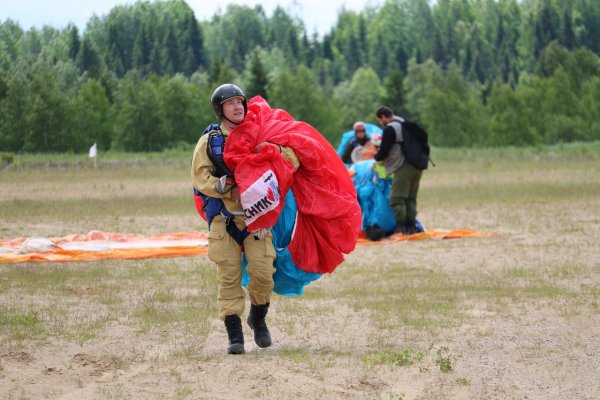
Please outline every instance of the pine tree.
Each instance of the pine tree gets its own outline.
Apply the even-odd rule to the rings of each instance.
[[[575,48],[577,44],[575,34],[573,29],[571,7],[566,7],[563,15],[562,26],[560,37],[560,41],[561,45],[570,50]]]
[[[133,52],[133,67],[146,74],[147,72],[151,57],[152,49],[153,48],[150,34],[147,25],[143,23],[137,34],[134,45]]]
[[[104,57],[105,62],[108,68],[120,78],[125,74],[128,64],[126,61],[119,36],[118,30],[115,24],[113,23],[108,26],[108,34],[106,51]]]
[[[198,23],[193,14],[188,17],[186,27],[187,40],[186,41],[187,47],[184,51],[185,57],[182,67],[185,74],[189,76],[201,67],[207,67],[204,52],[204,39]]]
[[[383,98],[383,103],[392,109],[395,113],[409,117],[406,112],[404,105],[404,100],[405,94],[403,81],[404,77],[402,71],[398,70],[395,70],[390,72],[384,79],[384,88],[385,94]]]
[[[181,71],[180,52],[179,46],[172,24],[168,29],[163,41],[162,50],[161,61],[164,71],[167,75],[172,75]]]
[[[550,0],[543,0],[535,28],[535,33],[534,56],[537,58],[546,46],[553,40],[559,40],[559,34],[560,20],[557,12],[554,8]]]
[[[79,52],[81,43],[79,36],[78,28],[73,25],[69,29],[69,56],[71,60],[75,61]]]
[[[250,98],[259,95],[268,100],[267,90],[268,80],[267,74],[257,51],[254,51],[251,56],[250,61],[251,65],[250,70],[250,76],[247,83],[246,88],[246,95]]]
[[[77,63],[79,67],[81,72],[87,72],[89,77],[95,79],[99,79],[102,74],[102,60],[97,51],[95,46],[93,42],[89,36],[85,36],[83,40],[81,48],[77,58]]]

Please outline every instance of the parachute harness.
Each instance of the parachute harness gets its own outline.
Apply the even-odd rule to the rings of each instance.
[[[241,230],[237,227],[234,221],[235,215],[228,210],[221,199],[210,197],[202,193],[194,188],[194,195],[201,197],[203,204],[202,210],[205,214],[209,227],[214,217],[221,214],[224,218],[226,230],[231,237],[241,246],[243,246],[243,241],[250,234],[246,226]],[[216,177],[226,176],[233,179],[233,173],[226,165],[223,159],[223,151],[226,137],[222,133],[219,124],[210,124],[202,134],[209,134],[208,139],[207,154],[216,169]]]

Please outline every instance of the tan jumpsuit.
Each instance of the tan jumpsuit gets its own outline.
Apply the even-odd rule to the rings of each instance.
[[[219,317],[224,320],[227,315],[236,314],[242,316],[245,306],[245,295],[242,283],[242,250],[239,244],[227,233],[223,216],[215,216],[209,228],[208,247],[208,258],[217,264]],[[248,289],[251,304],[260,305],[270,303],[272,291],[274,285],[273,278],[274,269],[273,264],[276,255],[273,243],[272,233],[270,231],[264,238],[258,239],[252,234],[248,235],[244,241],[244,250],[247,262],[247,270],[250,277]],[[234,214],[238,213],[242,214],[243,209],[241,203],[231,200],[231,192],[221,194],[215,190],[219,178],[214,175],[215,168],[207,154],[208,136],[206,134],[201,137],[196,146],[193,157],[191,173],[194,187],[207,196],[222,199],[227,210]],[[284,147],[282,151],[285,158],[292,162],[296,170],[299,165],[298,159],[292,149]],[[238,229],[242,230],[245,226],[243,215],[236,215],[234,221]],[[221,128],[224,136],[228,137],[229,131],[223,124]]]

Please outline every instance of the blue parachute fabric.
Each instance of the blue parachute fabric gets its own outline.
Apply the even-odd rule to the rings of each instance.
[[[273,236],[273,242],[276,252],[276,258],[274,262],[275,272],[273,276],[274,282],[274,292],[280,295],[287,296],[291,296],[302,295],[304,292],[303,287],[322,276],[322,274],[306,272],[298,268],[291,258],[291,255],[287,247],[291,241],[292,234],[296,221],[296,204],[295,199],[291,190],[289,190],[285,197],[284,206],[275,225],[272,230]],[[247,272],[247,262],[244,255],[242,262],[242,283],[246,288],[250,278]]]
[[[340,157],[344,156],[343,155],[344,150],[347,144],[354,136],[354,131],[352,130],[353,131],[348,131],[343,133],[341,141],[338,147],[337,152]]]
[[[284,199],[284,205],[281,213],[272,229],[273,235],[273,243],[276,249],[279,248],[284,248],[288,246],[291,241],[292,234],[296,223],[296,217],[297,209],[294,195],[292,190],[290,188]]]
[[[342,157],[346,144],[353,138],[355,134],[353,129],[342,134],[342,138],[337,150],[338,156]],[[370,138],[371,135],[375,133],[382,133],[382,129],[378,126],[374,124],[369,123],[365,123],[367,136]]]
[[[387,234],[391,234],[395,232],[395,217],[389,203],[389,199],[391,192],[392,178],[382,179],[375,171],[373,167],[375,162],[373,159],[358,161],[350,168],[354,170],[353,182],[357,192],[358,201],[362,212],[362,223],[361,228],[363,232],[366,232],[368,226],[379,225],[382,230]]]

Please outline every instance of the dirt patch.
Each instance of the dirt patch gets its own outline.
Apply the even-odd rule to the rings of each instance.
[[[588,273],[549,277],[551,282],[566,282],[565,288],[581,293],[581,298],[504,299],[504,305],[491,304],[484,298],[466,301],[462,305],[467,316],[459,326],[431,332],[406,329],[401,326],[391,329],[377,327],[370,312],[357,311],[335,298],[320,299],[275,297],[269,318],[274,344],[269,349],[260,349],[253,342],[250,330],[246,329],[246,355],[237,357],[225,355],[227,339],[221,321],[212,318],[210,335],[199,340],[168,327],[162,330],[141,333],[127,320],[116,321],[97,338],[80,345],[53,339],[41,348],[27,346],[25,350],[1,353],[0,381],[4,398],[153,398],[236,399],[240,397],[262,399],[298,398],[345,399],[424,399],[439,398],[464,399],[596,399],[599,392],[600,314],[592,311],[597,308],[597,300],[581,287],[598,287],[598,273],[590,269]],[[513,240],[502,236],[494,238],[403,243],[357,249],[340,268],[349,270],[369,265],[373,267],[372,279],[394,267],[395,261],[404,256],[408,263],[418,261],[432,271],[455,274],[496,273],[512,267],[534,269],[553,257],[569,258],[568,250],[558,248],[542,257],[538,250],[540,238],[526,237],[524,246],[521,239]],[[376,363],[368,361],[386,349],[397,352],[411,350],[411,362],[402,365],[391,362]],[[338,280],[339,274],[333,273],[313,283],[315,289],[333,294],[347,284]],[[90,289],[82,288],[73,295],[89,297]],[[578,265],[581,269],[591,262],[584,257]],[[512,253],[519,242],[521,247],[519,257]],[[449,362],[450,370],[443,373],[441,364]],[[523,262],[541,256],[539,263]],[[504,261],[487,262],[491,256]],[[362,284],[368,291],[368,281]]]
[[[496,237],[414,241],[357,248],[335,272],[309,284],[303,297],[274,297],[267,319],[274,342],[272,347],[262,350],[254,344],[251,331],[244,325],[247,353],[239,357],[226,355],[227,338],[223,324],[216,316],[214,266],[203,257],[154,260],[145,262],[111,261],[96,269],[94,264],[55,264],[36,275],[37,265],[0,266],[0,310],[9,310],[15,314],[0,317],[2,339],[10,335],[4,328],[14,321],[17,311],[30,311],[45,334],[22,340],[0,341],[0,398],[97,399],[395,399],[591,399],[600,399],[600,276],[599,173],[597,164],[589,173],[572,175],[577,186],[588,181],[586,192],[580,193],[567,186],[570,169],[560,170],[561,183],[554,185],[543,170],[531,172],[526,186],[542,183],[535,190],[549,190],[550,195],[523,194],[527,188],[506,194],[526,168],[516,168],[510,176],[470,168],[466,177],[456,177],[449,172],[428,171],[420,217],[426,226],[441,229],[469,228],[496,232]],[[149,214],[134,221],[108,215],[102,222],[111,223],[129,233],[182,232],[199,224],[191,205],[188,214]],[[23,228],[12,224],[8,231],[52,236],[80,232],[99,224],[95,219],[44,227],[31,221]],[[206,325],[184,330],[179,320],[168,316],[181,310],[168,308],[169,302],[181,297],[192,298],[192,312],[212,311]],[[430,304],[438,310],[418,309],[404,311],[398,293],[410,289],[416,293],[415,305]],[[164,290],[148,283],[152,274],[157,282],[177,281],[176,290]],[[90,272],[89,281],[75,286],[69,271]],[[453,201],[447,198],[475,186],[482,188],[470,197]],[[185,170],[179,183],[165,186],[170,190],[190,190]],[[126,192],[144,186],[140,181],[122,189],[107,180],[105,187]],[[424,327],[412,324],[420,312],[430,317]],[[77,325],[82,329],[98,330],[90,336],[64,328]],[[214,271],[201,282],[189,271]],[[142,310],[159,322],[140,323]],[[119,292],[121,285],[136,285],[132,294]],[[96,284],[115,269],[123,273]],[[26,282],[44,279],[30,290]],[[77,195],[56,193],[56,199]],[[444,315],[444,300],[452,305]],[[43,290],[51,282],[57,290]],[[16,191],[19,183],[7,184]]]

